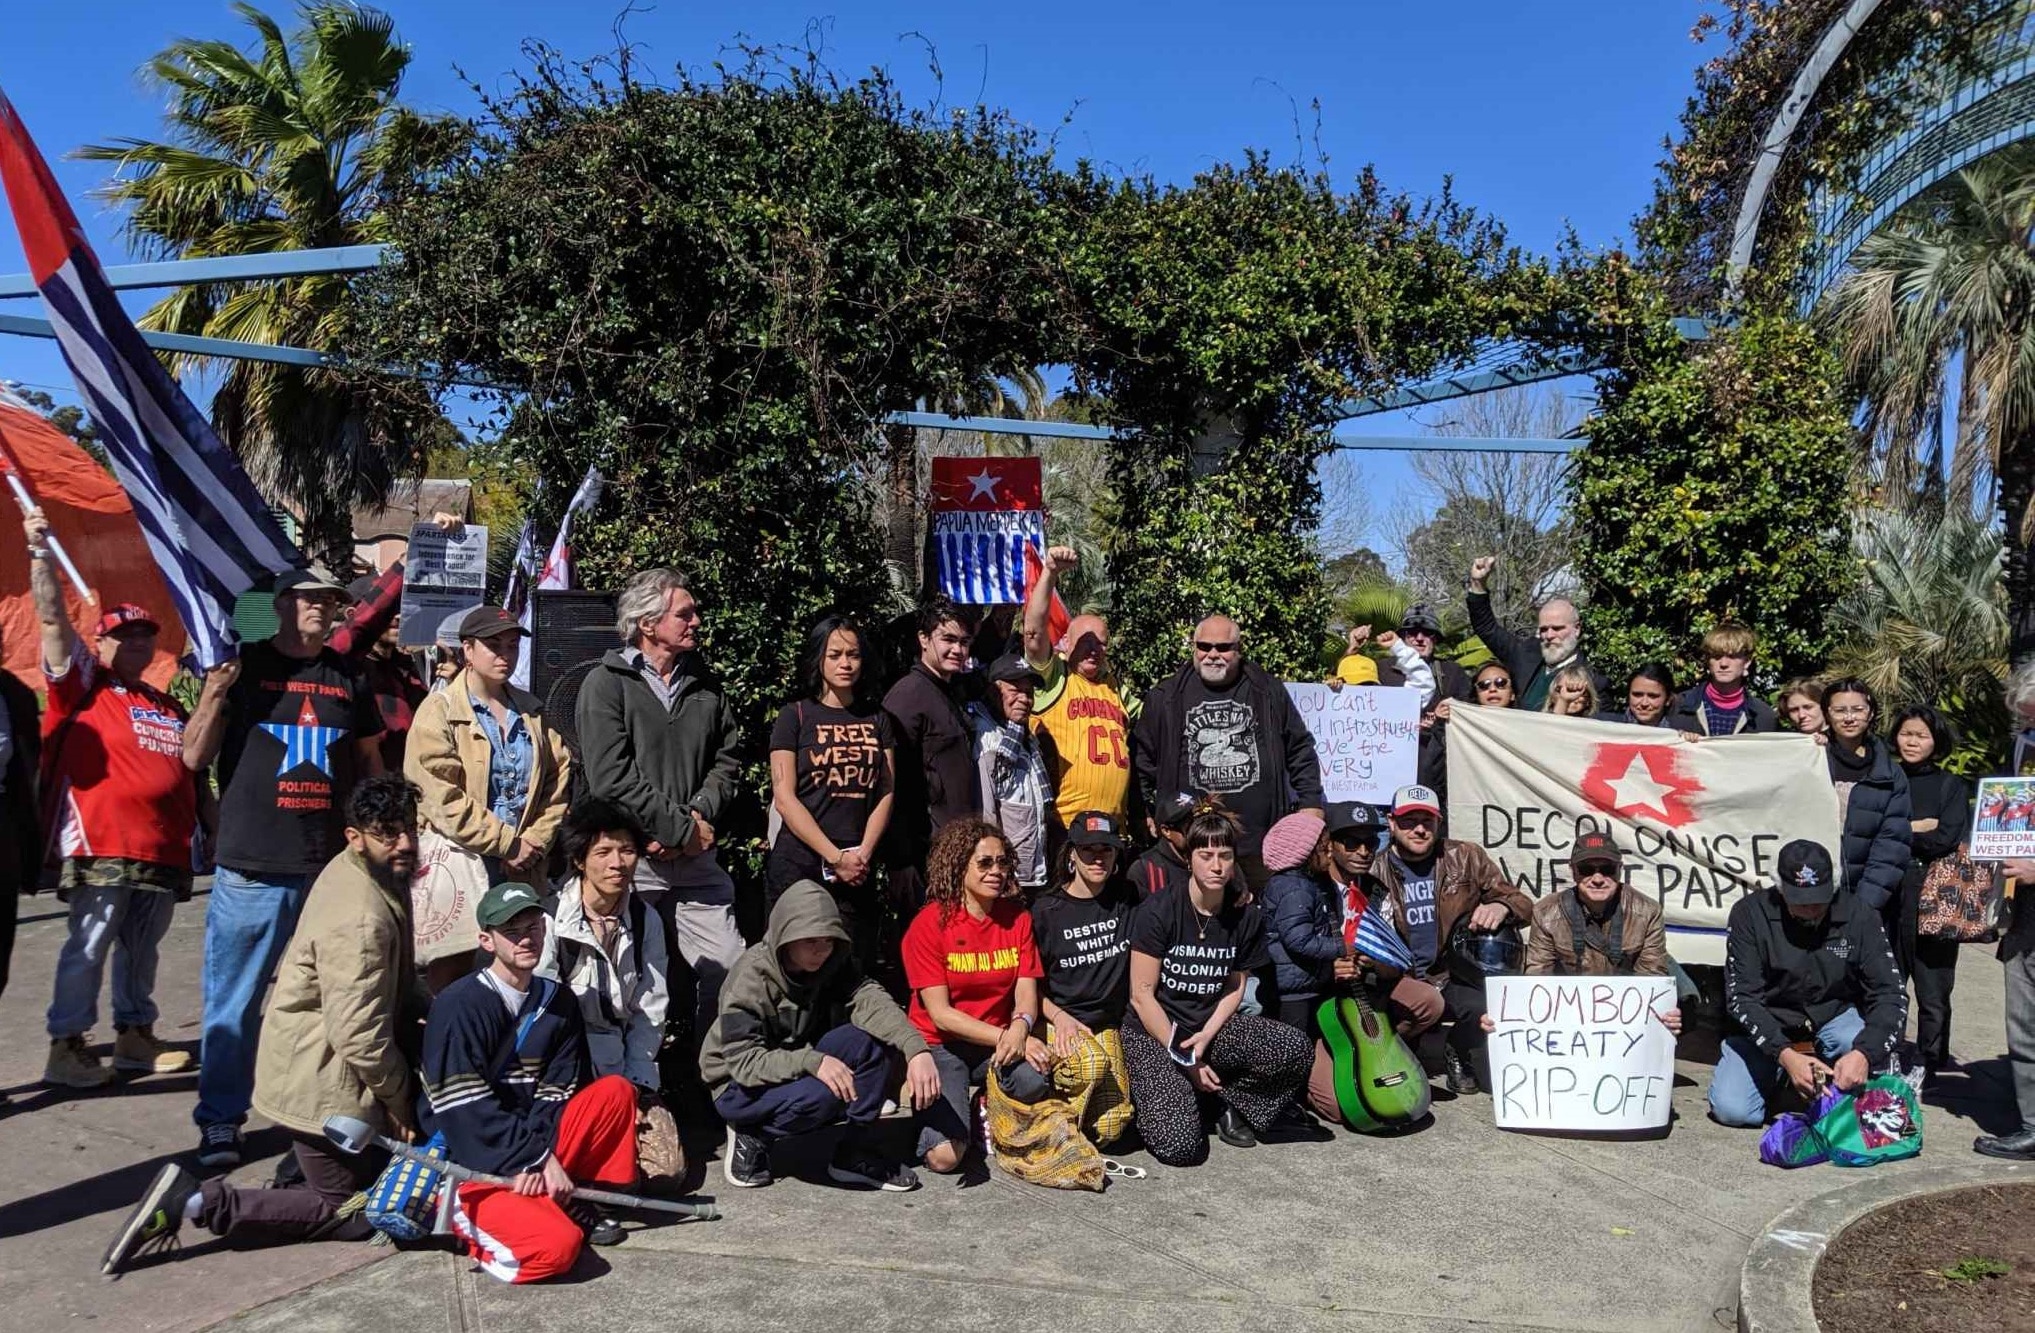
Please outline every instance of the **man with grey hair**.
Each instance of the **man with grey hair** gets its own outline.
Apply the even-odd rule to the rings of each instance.
[[[621,806],[643,827],[647,839],[635,873],[634,888],[654,908],[697,979],[693,1041],[695,1049],[716,1016],[721,982],[745,946],[734,920],[734,884],[715,856],[717,829],[734,803],[740,771],[738,726],[724,692],[698,651],[701,610],[683,574],[656,567],[633,575],[618,597],[618,630],[623,646],[608,652],[583,683],[576,708],[580,755],[590,794]]]
[[[2005,1020],[2008,1054],[2021,1125],[2010,1134],[1977,1137],[1973,1146],[1979,1154],[2011,1160],[2035,1161],[2035,891],[2035,859],[2009,859],[2000,866],[2003,873],[2018,881],[2017,892],[2008,902],[2009,919],[1997,953],[2005,968]],[[2035,658],[2017,666],[2006,684],[2006,706],[2016,729],[2010,774],[2035,776]]]
[[[1606,696],[1608,680],[1590,664],[1580,648],[1581,632],[1579,610],[1568,597],[1551,597],[1538,608],[1536,636],[1532,641],[1500,626],[1492,607],[1487,582],[1499,559],[1491,554],[1474,560],[1466,584],[1466,604],[1473,632],[1511,674],[1518,708],[1528,711],[1541,711],[1555,675],[1573,664],[1588,673],[1600,698]]]
[[[1244,657],[1241,630],[1230,616],[1215,613],[1200,620],[1189,637],[1190,660],[1149,693],[1133,736],[1133,765],[1147,809],[1155,809],[1160,793],[1182,792],[1218,795],[1242,823],[1237,859],[1253,889],[1262,892],[1267,876],[1259,850],[1270,825],[1297,808],[1321,814],[1324,798],[1315,744],[1281,682]]]

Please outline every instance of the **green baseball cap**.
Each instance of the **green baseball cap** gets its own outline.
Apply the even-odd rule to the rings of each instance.
[[[542,905],[539,895],[529,885],[513,881],[505,881],[491,887],[482,898],[476,910],[478,924],[485,929],[496,929],[506,924],[522,912]]]

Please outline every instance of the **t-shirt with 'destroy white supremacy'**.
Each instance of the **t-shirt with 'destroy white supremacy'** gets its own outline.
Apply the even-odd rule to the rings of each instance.
[[[1095,1031],[1119,1026],[1128,999],[1128,959],[1131,921],[1138,902],[1136,891],[1125,881],[1110,880],[1095,898],[1083,898],[1058,890],[1043,896],[1031,907],[1035,940],[1044,972],[1044,995],[1076,1021]]]
[[[1193,906],[1189,888],[1169,887],[1146,899],[1133,915],[1131,950],[1159,958],[1160,966],[1155,998],[1183,1037],[1204,1027],[1228,988],[1233,972],[1251,972],[1269,963],[1262,915],[1254,905],[1238,905],[1232,897],[1214,916],[1204,916]],[[1152,1033],[1162,1041],[1168,1034]]]

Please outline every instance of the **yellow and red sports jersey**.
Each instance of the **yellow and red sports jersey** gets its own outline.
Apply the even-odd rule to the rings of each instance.
[[[1131,775],[1128,709],[1116,686],[1105,682],[1090,682],[1067,668],[1064,658],[1056,654],[1045,670],[1046,684],[1035,691],[1032,724],[1052,738],[1055,802],[1063,827],[1082,811],[1098,810],[1120,819],[1127,818]]]

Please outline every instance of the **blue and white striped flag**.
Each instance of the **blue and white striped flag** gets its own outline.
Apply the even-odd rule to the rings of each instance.
[[[114,295],[72,211],[10,102],[0,92],[0,174],[33,275],[64,355],[184,626],[197,667],[207,670],[236,655],[238,642],[230,620],[237,597],[258,581],[304,563],[245,472],[147,346]]]

